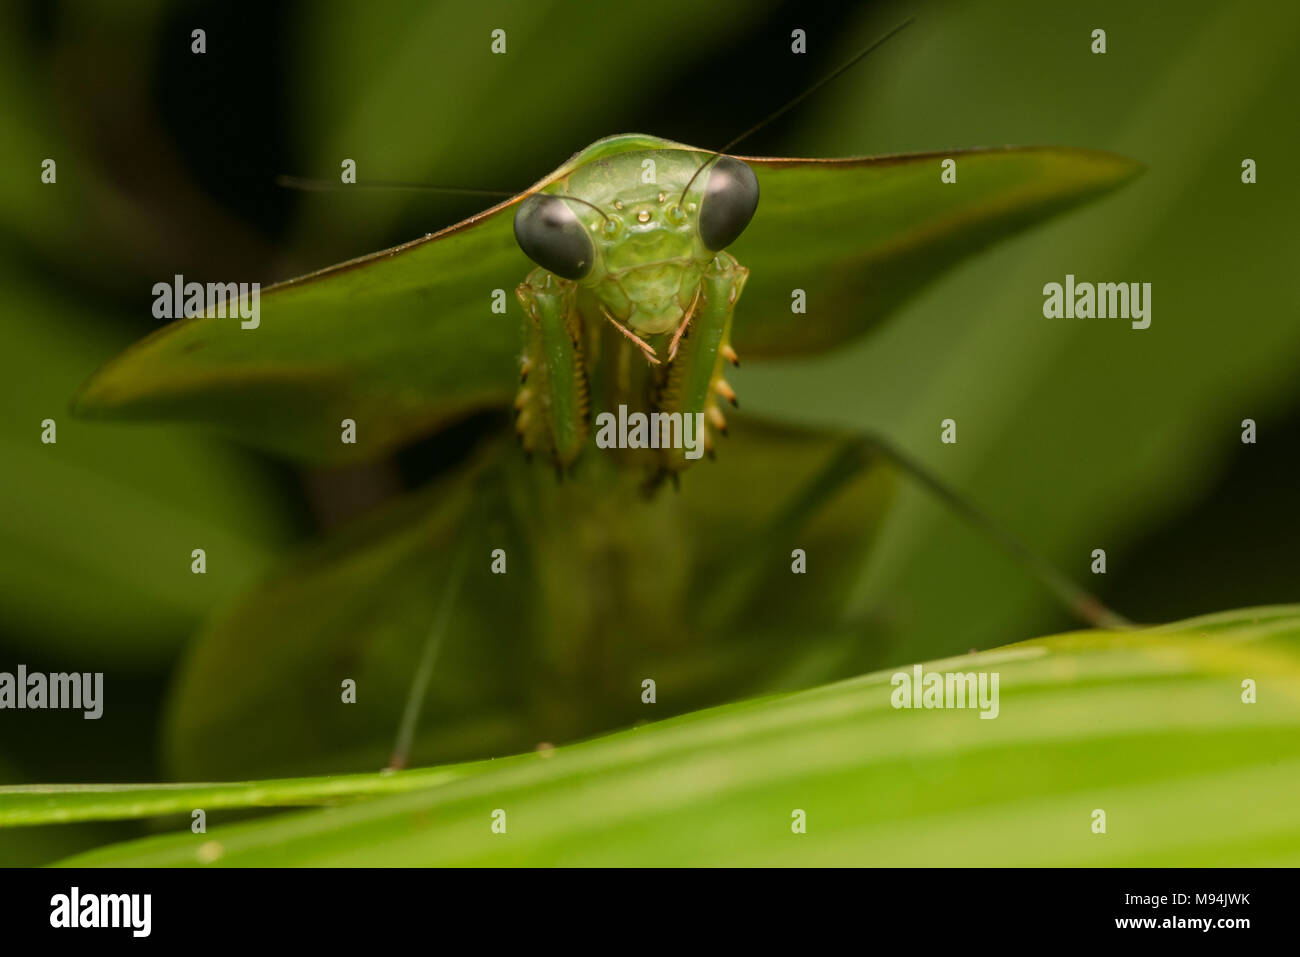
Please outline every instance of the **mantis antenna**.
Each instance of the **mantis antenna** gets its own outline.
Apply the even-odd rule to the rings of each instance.
[[[810,86],[724,145],[721,149],[714,151],[696,172],[683,190],[678,202],[682,202],[694,181],[705,169],[735,146],[783,115],[806,98],[856,65],[867,56],[914,22],[914,18],[908,18],[871,43],[838,68]]]
[[[725,144],[722,148],[712,153],[687,183],[678,202],[682,202],[691,186],[701,173],[729,150],[783,115],[817,91],[855,66],[867,56],[914,22],[915,18],[909,17],[865,47],[842,65],[811,85]],[[296,190],[317,192],[338,190],[343,188],[382,191],[422,191],[507,198],[513,197],[515,193],[498,190],[387,181],[378,181],[343,185],[329,180],[313,179],[284,174],[276,176],[277,185]],[[608,216],[595,204],[570,196],[562,196],[558,198],[581,203],[594,209],[608,221]]]
[[[340,184],[330,180],[306,178],[285,174],[281,174],[276,177],[276,185],[286,188],[310,192],[330,192],[342,189],[378,191],[424,191],[508,198],[515,194],[509,192],[485,189],[398,182],[390,181],[377,181],[353,184]]]
[[[282,187],[307,192],[331,192],[343,190],[392,191],[419,191],[501,198],[513,198],[516,194],[508,191],[387,181],[376,181],[352,184],[342,184],[327,180],[299,177],[281,173],[276,178],[276,184]],[[590,207],[598,213],[608,222],[609,217],[599,206],[584,199],[567,195],[558,195],[557,199],[574,202]]]

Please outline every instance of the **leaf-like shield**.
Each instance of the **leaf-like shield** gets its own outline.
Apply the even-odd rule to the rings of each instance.
[[[88,416],[192,420],[257,446],[310,461],[371,457],[478,409],[507,404],[517,382],[522,317],[510,293],[532,266],[513,241],[513,205],[581,165],[630,149],[688,147],[651,137],[630,135],[598,141],[523,194],[431,236],[271,287],[261,297],[258,327],[245,328],[235,319],[179,319],[122,354],[93,377],[76,399],[76,410]],[[744,358],[768,359],[827,350],[859,336],[937,274],[988,243],[1116,186],[1137,173],[1139,164],[1113,155],[1078,149],[1010,148],[894,157],[823,160],[747,158],[759,177],[761,199],[757,216],[732,250],[752,273],[735,321],[734,344]],[[338,441],[339,422],[346,417],[359,423],[355,445]],[[793,289],[805,290],[809,313],[795,316],[789,308]],[[956,159],[958,182],[941,181],[941,160]],[[491,309],[496,289],[511,303],[505,315]]]

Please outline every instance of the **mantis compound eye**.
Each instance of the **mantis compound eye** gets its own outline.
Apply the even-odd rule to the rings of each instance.
[[[520,204],[514,218],[514,233],[521,250],[536,264],[563,278],[573,280],[581,279],[591,272],[595,256],[594,246],[582,222],[563,199],[549,194],[538,193],[529,197]]]
[[[759,193],[757,176],[745,162],[721,155],[710,169],[699,216],[699,233],[705,247],[712,251],[721,251],[735,241],[748,225],[757,208]]]

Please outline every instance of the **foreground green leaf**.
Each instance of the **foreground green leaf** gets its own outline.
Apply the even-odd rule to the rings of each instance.
[[[478,773],[421,790],[335,807],[135,841],[70,858],[71,865],[146,866],[192,865],[202,860],[226,865],[743,864],[1003,865],[1294,865],[1300,858],[1300,635],[1300,606],[1235,612],[1137,632],[1069,634],[928,664],[925,671],[998,671],[1001,713],[990,721],[969,710],[895,710],[890,703],[892,670],[809,691],[728,705],[557,750],[472,765]],[[49,815],[27,796],[2,791],[8,814]],[[807,814],[807,834],[791,833],[793,810]],[[507,834],[493,834],[493,810],[506,810]],[[1258,703],[1243,703],[1242,682],[1256,682]],[[1095,809],[1107,813],[1106,834],[1091,829]]]
[[[43,824],[134,819],[173,814],[188,814],[197,807],[209,811],[234,808],[286,807],[336,803],[378,794],[392,794],[410,790],[425,789],[474,772],[469,768],[432,768],[385,774],[357,774],[242,782],[183,784],[25,785],[0,789],[0,827],[17,827]]]
[[[372,456],[479,408],[507,405],[517,384],[522,314],[511,296],[507,315],[491,312],[493,290],[512,291],[532,267],[512,237],[515,198],[434,235],[278,285],[262,297],[260,326],[244,330],[235,319],[181,319],[141,342],[100,371],[83,389],[75,406],[82,415],[198,421],[250,443],[313,461]],[[765,358],[822,351],[857,337],[951,264],[1004,236],[1123,183],[1141,168],[1129,159],[1084,150],[1027,148],[957,152],[961,185],[940,182],[940,154],[839,160],[748,159],[758,174],[762,198],[758,215],[732,251],[751,269],[750,283],[738,311],[732,340],[742,356]],[[608,138],[590,146],[536,185],[543,187],[581,165],[634,146],[670,149],[680,144],[634,135]],[[358,442],[344,445],[337,436],[343,418],[357,421]],[[791,290],[807,293],[808,314],[791,314]]]

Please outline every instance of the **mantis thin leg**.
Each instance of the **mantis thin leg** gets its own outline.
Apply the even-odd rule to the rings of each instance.
[[[734,563],[727,576],[718,581],[706,612],[708,621],[725,620],[751,595],[760,582],[766,560],[761,543],[785,538],[812,519],[838,491],[878,460],[886,460],[923,487],[956,514],[982,532],[1041,583],[1064,609],[1092,628],[1123,629],[1134,625],[1068,578],[1056,566],[920,464],[883,439],[873,436],[847,438],[838,453],[800,489],[756,536],[755,547],[741,550],[746,557]]]
[[[1006,553],[1030,572],[1067,611],[1094,628],[1119,629],[1134,627],[1133,623],[1109,608],[1095,596],[1073,582],[1051,562],[1013,534],[1003,525],[946,484],[926,468],[885,440],[875,436],[867,436],[857,440],[861,452],[868,455],[877,454],[885,458],[927,490],[943,504],[974,527],[983,532]]]
[[[467,559],[466,537],[452,562],[434,618],[426,637],[420,660],[411,685],[388,766],[389,770],[400,770],[406,766],[419,717],[428,689],[435,665],[458,595]]]

